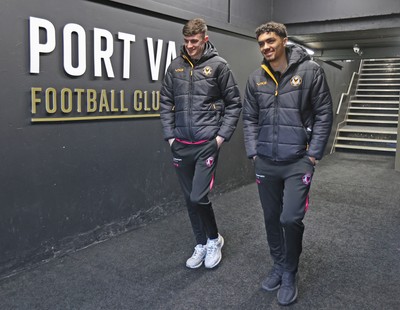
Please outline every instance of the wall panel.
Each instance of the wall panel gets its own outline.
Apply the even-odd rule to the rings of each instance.
[[[134,8],[139,8],[165,15],[186,20],[196,17],[206,17],[209,25],[216,28],[252,37],[256,27],[266,21],[271,19],[272,7],[273,0],[249,0],[245,1],[239,0],[221,0],[217,1],[205,0],[193,0],[189,1],[181,0],[114,0],[109,0],[112,2],[118,2]]]

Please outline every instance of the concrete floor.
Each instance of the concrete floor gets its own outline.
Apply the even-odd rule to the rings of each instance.
[[[213,270],[200,269],[191,271],[185,267],[185,261],[192,253],[194,242],[186,210],[104,242],[54,260],[0,281],[0,309],[229,309],[281,309],[276,300],[276,294],[263,291],[260,287],[260,283],[271,266],[256,185],[252,184],[212,198],[220,231],[225,239],[222,263]],[[316,168],[310,196],[310,207],[305,220],[306,227],[300,266],[299,294],[298,301],[289,308],[296,309],[386,309],[400,309],[400,173],[394,170],[394,157],[343,153],[335,153],[324,158]]]

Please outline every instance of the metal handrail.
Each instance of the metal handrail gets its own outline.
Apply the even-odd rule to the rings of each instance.
[[[361,60],[360,63],[359,67],[358,72],[353,72],[352,77],[351,79],[346,93],[342,93],[341,96],[336,113],[337,116],[340,112],[341,106],[345,99],[347,100],[352,91],[355,78],[359,76],[362,69],[363,60]],[[346,121],[349,108],[349,104],[347,104],[347,109],[345,115],[344,120],[338,123],[336,129],[335,136],[332,145],[330,153],[331,154],[333,153],[335,149],[335,145],[339,134],[339,130],[343,125]]]
[[[361,59],[359,66],[358,72],[353,72],[351,80],[349,84],[349,85],[348,89],[346,93],[342,93],[341,96],[336,113],[337,114],[339,114],[340,110],[343,100],[344,97],[349,95],[351,91],[355,76],[358,75],[360,75],[362,68],[363,63],[363,59]]]
[[[344,97],[349,95],[352,88],[352,85],[354,81],[355,76],[360,74],[357,72],[353,72],[351,80],[349,84],[349,85],[348,89],[346,93],[342,93],[341,96],[336,113],[338,115],[340,111],[343,100]]]
[[[398,116],[397,133],[396,153],[395,156],[395,170],[400,172],[400,125],[399,127],[400,119],[400,109],[399,109]],[[400,91],[399,93],[399,106],[400,108]]]

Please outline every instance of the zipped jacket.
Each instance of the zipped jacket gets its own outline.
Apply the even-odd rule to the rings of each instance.
[[[191,60],[183,46],[181,50],[181,55],[173,60],[167,70],[160,93],[160,114],[163,130],[164,139],[176,138],[191,142],[195,142],[213,139],[218,135],[229,141],[236,127],[242,108],[239,89],[228,64],[218,53],[214,46],[207,41],[202,57],[196,62]]]
[[[243,119],[246,153],[249,158],[260,155],[277,162],[293,161],[306,155],[321,159],[330,134],[332,123],[332,100],[323,70],[316,62],[312,61],[304,49],[296,45],[291,45],[286,50],[288,62],[287,68],[280,77],[275,76],[265,59],[260,68],[253,72],[249,77],[246,88],[243,107]]]

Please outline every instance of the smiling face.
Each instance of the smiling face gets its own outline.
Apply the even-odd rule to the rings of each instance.
[[[287,42],[287,37],[283,38],[278,35],[274,32],[265,32],[260,34],[258,38],[258,42],[261,54],[264,56],[265,60],[272,64],[278,64],[284,61],[286,61],[285,46]]]
[[[184,36],[184,45],[187,52],[191,59],[198,59],[202,56],[206,42],[208,41],[208,36],[202,33],[201,33],[191,36]]]

